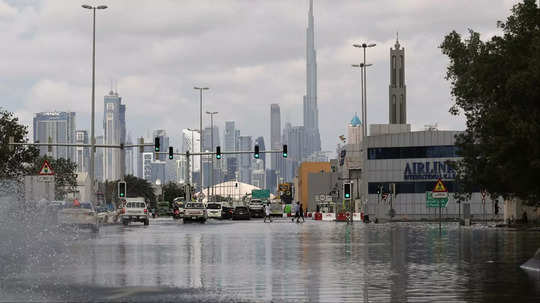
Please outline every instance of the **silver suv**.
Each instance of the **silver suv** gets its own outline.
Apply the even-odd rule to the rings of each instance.
[[[149,225],[149,216],[147,207],[145,201],[129,201],[129,197],[127,202],[124,206],[121,212],[121,220],[123,224],[127,226],[130,222],[142,222],[146,225]]]

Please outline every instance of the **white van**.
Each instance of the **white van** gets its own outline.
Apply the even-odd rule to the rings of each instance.
[[[217,202],[209,202],[207,205],[207,214],[208,218],[214,218],[221,219],[222,217],[222,204]]]

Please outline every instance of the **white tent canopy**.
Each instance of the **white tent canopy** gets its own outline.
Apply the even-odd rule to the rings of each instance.
[[[203,202],[207,201],[208,192],[224,197],[232,197],[233,200],[239,200],[246,195],[250,195],[254,189],[258,190],[262,189],[250,184],[244,183],[237,181],[229,181],[214,185],[212,192],[212,188],[204,188],[202,192],[204,196]],[[198,191],[197,196],[201,193]],[[271,199],[273,196],[271,193]]]

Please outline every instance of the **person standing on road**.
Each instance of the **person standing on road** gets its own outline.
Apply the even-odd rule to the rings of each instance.
[[[295,204],[294,212],[295,210],[295,215],[292,219],[292,221],[293,223],[295,219],[297,219],[297,223],[299,223],[300,211],[300,202],[297,202],[296,206]]]
[[[264,208],[265,214],[264,221],[266,224],[267,217],[271,223],[272,221],[272,219],[270,215],[270,209],[269,204],[268,204],[264,206],[265,210]]]
[[[305,222],[304,215],[304,210],[302,206],[300,204],[299,207],[300,205],[299,210],[299,216],[298,223],[300,218],[301,218],[303,222]]]

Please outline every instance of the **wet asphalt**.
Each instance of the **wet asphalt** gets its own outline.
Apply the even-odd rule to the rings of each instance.
[[[211,220],[204,224],[187,223],[169,218],[151,220],[149,227],[136,223],[126,227],[119,225],[103,226],[98,234],[85,230],[59,230],[34,220],[15,224],[1,233],[0,262],[1,270],[0,301],[10,302],[51,301],[175,302],[405,302],[486,302],[536,302],[540,301],[540,274],[518,268],[540,247],[540,233],[507,231],[483,226],[460,227],[456,224],[446,224],[440,233],[437,224],[414,223],[363,224],[358,222],[351,225],[335,222],[322,222],[306,219],[305,223],[294,223],[281,217],[270,223],[263,223],[261,218],[249,221]]]

